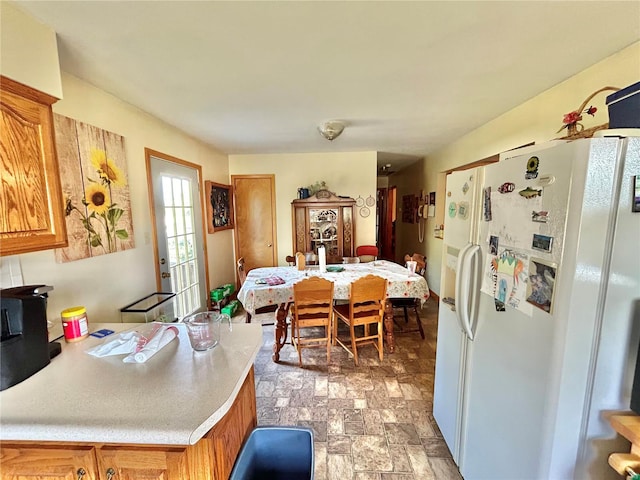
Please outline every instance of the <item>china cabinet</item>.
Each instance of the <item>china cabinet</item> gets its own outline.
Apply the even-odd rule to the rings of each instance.
[[[67,246],[67,241],[63,203],[54,138],[52,108],[55,98],[5,77],[0,77],[0,84],[0,175],[0,256]]]
[[[324,245],[327,257],[350,257],[355,255],[355,235],[354,212],[355,202],[354,198],[337,196],[327,190],[320,190],[314,195],[305,199],[297,199],[292,202],[293,232],[293,244],[295,252],[310,252],[317,253],[319,246]]]

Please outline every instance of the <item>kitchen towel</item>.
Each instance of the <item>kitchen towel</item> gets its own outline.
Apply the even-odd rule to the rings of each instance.
[[[167,327],[157,329],[151,338],[147,339],[144,343],[138,343],[135,351],[123,359],[123,363],[144,363],[175,338],[178,334],[178,329],[174,326],[165,326]]]
[[[174,326],[154,322],[141,327],[139,331],[130,331],[121,333],[114,339],[106,341],[101,344],[86,350],[86,353],[98,357],[103,357],[116,355],[129,354],[122,361],[126,363],[144,363],[156,353],[173,340],[178,334],[178,329]]]

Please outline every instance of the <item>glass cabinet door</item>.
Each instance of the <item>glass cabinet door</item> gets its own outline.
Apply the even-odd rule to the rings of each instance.
[[[318,208],[309,208],[309,215],[310,237],[312,251],[316,253],[319,246],[324,245],[327,255],[340,255],[338,233],[338,217],[339,213],[338,209]]]

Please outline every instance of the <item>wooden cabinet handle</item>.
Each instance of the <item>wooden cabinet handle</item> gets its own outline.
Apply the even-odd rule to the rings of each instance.
[[[80,480],[83,478],[86,473],[86,472],[83,468],[79,468],[77,471],[77,479]]]
[[[116,471],[112,468],[108,468],[106,472],[107,478],[107,480],[111,480],[115,477],[116,473]]]

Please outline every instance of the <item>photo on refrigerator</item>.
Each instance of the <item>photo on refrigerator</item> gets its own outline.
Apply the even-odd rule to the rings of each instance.
[[[526,301],[548,313],[552,313],[553,298],[557,268],[556,264],[535,258],[531,258],[529,264],[529,278],[527,292]]]

